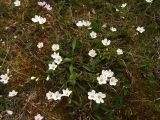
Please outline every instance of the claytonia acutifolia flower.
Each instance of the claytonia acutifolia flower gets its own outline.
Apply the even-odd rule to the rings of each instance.
[[[8,115],[12,115],[13,113],[14,112],[10,110],[6,110],[6,111]]]
[[[92,22],[84,20],[82,21],[78,21],[76,24],[76,26],[81,27],[83,26],[88,27],[92,24],[90,23]]]
[[[146,2],[151,3],[154,1],[152,0],[145,0]]]
[[[119,12],[119,10],[120,9],[116,8],[116,12]]]
[[[36,77],[34,76],[32,76],[31,79],[32,80],[36,79]]]
[[[99,92],[95,94],[94,98],[96,103],[101,104],[99,103],[104,103],[104,100],[102,99],[106,98],[106,95],[101,92]]]
[[[55,70],[57,68],[57,64],[56,66],[55,62],[51,62],[53,63],[49,64],[49,70]]]
[[[125,8],[127,5],[127,3],[125,3],[121,5],[121,8]]]
[[[92,50],[89,51],[88,54],[90,57],[95,57],[97,55],[96,51],[92,49]]]
[[[114,77],[110,78],[109,84],[113,86],[115,86],[117,84],[118,80]]]
[[[72,91],[67,88],[68,89],[64,89],[62,90],[63,92],[62,96],[66,96],[69,97],[72,92]]]
[[[18,0],[15,0],[14,3],[15,6],[20,6],[21,4],[22,3]]]
[[[42,16],[35,15],[35,17],[31,19],[34,23],[38,22],[40,24],[44,24],[46,22],[46,18],[40,17]]]
[[[102,39],[102,44],[105,46],[109,46],[111,42],[111,41],[106,38],[103,40]]]
[[[10,78],[9,73],[9,69],[7,69],[7,73],[0,75],[0,82],[4,83],[2,84],[7,84]]]
[[[118,30],[114,27],[112,27],[109,29],[113,32],[116,32]]]
[[[43,42],[39,42],[37,45],[37,46],[39,49],[43,48],[44,45]]]
[[[59,44],[53,44],[52,46],[52,50],[55,51],[59,50]]]
[[[119,55],[123,54],[123,50],[118,48],[117,51],[118,56]]]
[[[13,97],[17,95],[19,93],[14,90],[11,91],[11,93],[10,91],[8,96],[11,97]]]
[[[36,120],[42,120],[44,117],[39,114],[38,114],[33,118]]]
[[[91,90],[91,92],[88,92],[88,99],[91,100],[95,100],[95,94],[96,94],[95,90]]]
[[[93,31],[90,33],[91,38],[97,38],[97,33]]]
[[[51,9],[52,11],[52,8],[50,4],[45,4],[44,8],[45,8],[50,11]]]
[[[61,100],[62,94],[60,94],[57,90],[54,94],[53,92],[53,99],[56,100]]]
[[[54,52],[51,56],[54,60],[54,61],[56,64],[60,64],[62,62],[62,58],[59,54],[59,53]]]
[[[143,33],[145,31],[144,27],[142,27],[138,26],[136,30],[141,33]]]
[[[46,93],[46,96],[48,100],[52,100],[53,98],[53,92],[49,91],[50,92]]]
[[[107,26],[108,25],[104,24],[103,23],[102,28],[106,28]]]
[[[41,2],[38,2],[38,5],[43,7],[46,3],[45,1]]]
[[[110,70],[102,70],[102,74],[98,77],[97,78],[98,84],[102,85],[100,84],[106,84],[109,80],[112,76],[113,78],[114,73]]]

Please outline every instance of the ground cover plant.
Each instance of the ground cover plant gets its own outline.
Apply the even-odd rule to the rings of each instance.
[[[159,120],[160,118],[160,28],[160,0],[47,0],[43,1],[35,0],[0,0],[0,119],[3,120]]]

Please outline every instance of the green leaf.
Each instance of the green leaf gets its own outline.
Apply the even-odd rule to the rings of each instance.
[[[75,38],[72,42],[72,53],[73,53],[76,47],[76,44],[77,42]]]
[[[72,64],[69,66],[70,75],[69,78],[69,82],[74,85],[76,82],[77,75],[75,71],[74,73],[74,68]]]

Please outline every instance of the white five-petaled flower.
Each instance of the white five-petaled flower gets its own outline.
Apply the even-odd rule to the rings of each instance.
[[[78,21],[76,24],[76,26],[81,27],[83,26],[83,22],[82,21]]]
[[[154,1],[152,0],[146,0],[146,2],[151,3]]]
[[[108,78],[103,75],[99,75],[101,76],[97,77],[98,84],[102,85],[100,84],[106,84],[108,80]]]
[[[52,100],[53,98],[53,92],[49,91],[50,92],[46,93],[46,96],[48,100]]]
[[[97,55],[96,51],[92,49],[92,50],[89,51],[88,54],[90,57],[95,57]]]
[[[18,0],[15,0],[14,3],[15,6],[20,6],[21,4],[22,3]]]
[[[33,118],[36,120],[42,120],[44,117],[39,114],[38,114]]]
[[[91,92],[88,92],[88,99],[91,100],[95,100],[95,94],[96,94],[95,90],[91,90]]]
[[[96,103],[101,104],[99,103],[104,103],[104,100],[102,99],[106,98],[106,95],[101,92],[99,92],[95,94],[94,98]]]
[[[54,52],[51,56],[54,60],[54,61],[56,64],[60,64],[62,62],[62,58],[59,54],[59,53]]]
[[[6,70],[8,71],[4,74],[0,75],[0,82],[4,83],[2,84],[7,84],[9,80],[10,76],[9,75],[9,69]]]
[[[121,8],[125,8],[127,5],[127,3],[123,3],[121,6]]]
[[[13,97],[17,95],[19,93],[14,90],[11,91],[11,93],[10,91],[8,96],[11,97]]]
[[[123,50],[118,48],[117,51],[118,56],[119,55],[123,54]]]
[[[62,90],[63,92],[62,96],[66,96],[69,97],[72,92],[72,91],[67,88],[68,89],[64,89]]]
[[[53,44],[52,46],[52,50],[55,51],[59,50],[59,44]]]
[[[112,27],[109,29],[113,32],[116,32],[118,30],[114,27]]]
[[[37,46],[39,49],[43,48],[44,45],[43,42],[39,42],[37,45]]]
[[[103,41],[102,39],[102,44],[105,46],[109,46],[111,42],[111,40],[108,40],[106,37]]]
[[[118,80],[114,77],[110,78],[109,84],[112,86],[115,86],[117,84]]]
[[[31,19],[34,23],[38,22],[40,24],[44,24],[46,22],[46,18],[40,17],[42,16],[35,15],[35,17]]]
[[[138,26],[136,30],[141,33],[143,33],[145,31],[144,27],[142,27]]]
[[[93,31],[90,33],[91,38],[97,38],[97,33]]]
[[[53,93],[53,100],[61,100],[62,94],[59,93],[59,91],[55,91],[57,92]]]
[[[6,111],[8,115],[12,115],[13,113],[14,112],[10,110],[6,110]]]
[[[55,70],[57,68],[57,64],[56,66],[55,62],[51,62],[53,63],[49,64],[49,70]]]

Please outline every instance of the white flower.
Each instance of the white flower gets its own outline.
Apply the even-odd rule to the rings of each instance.
[[[38,2],[38,5],[43,7],[46,3],[45,1],[43,2]]]
[[[69,97],[69,95],[73,92],[67,88],[68,89],[64,89],[62,90],[63,92],[62,96],[66,96]]]
[[[19,93],[14,90],[11,91],[11,93],[10,91],[8,96],[11,97],[13,97],[17,95]]]
[[[15,0],[14,3],[15,6],[20,6],[20,4],[21,4],[19,0]]]
[[[116,8],[116,12],[119,12],[119,10],[120,9]]]
[[[102,28],[106,28],[107,26],[108,25],[104,24],[103,23]]]
[[[118,80],[114,77],[112,77],[109,82],[109,84],[115,86],[117,84]]]
[[[90,23],[92,22],[83,20],[82,22],[84,26],[88,27],[92,24]]]
[[[121,5],[121,8],[125,8],[127,5],[127,3],[125,3]]]
[[[38,22],[40,24],[44,24],[46,22],[46,18],[40,17],[42,16],[35,15],[35,17],[31,19],[34,23]]]
[[[102,85],[100,84],[106,84],[107,83],[107,79],[108,79],[106,76],[102,75],[101,74],[98,78],[97,76],[98,84]]]
[[[47,93],[46,92],[46,96],[48,100],[54,99],[53,98],[54,93],[50,91]]]
[[[102,40],[102,44],[105,46],[106,46],[110,45],[111,41],[105,38],[106,39]]]
[[[88,99],[91,100],[95,100],[95,94],[96,94],[95,90],[90,91],[92,92],[88,92]]]
[[[109,77],[111,77],[115,74],[110,70],[102,70],[102,75],[108,78]]]
[[[102,103],[104,103],[104,100],[102,99],[106,98],[106,95],[101,92],[99,92],[95,94],[94,99],[95,97],[95,102],[99,104]]]
[[[33,118],[36,120],[42,120],[44,117],[39,114],[38,114]]]
[[[8,74],[2,74],[0,77],[0,82],[4,83],[2,84],[7,84],[9,80],[9,78]]]
[[[12,115],[13,113],[14,112],[10,110],[6,110],[6,111],[8,115]]]
[[[90,33],[91,38],[96,38],[97,37],[97,33],[93,31]]]
[[[141,33],[143,33],[145,31],[144,27],[142,27],[138,26],[136,30]]]
[[[55,51],[59,50],[59,44],[53,44],[52,46],[52,50]]]
[[[81,27],[83,26],[83,22],[82,21],[78,21],[76,24],[76,26]]]
[[[59,53],[60,52],[53,52],[55,53],[51,54],[51,57],[54,59],[58,58],[60,56]]]
[[[62,94],[60,94],[57,90],[54,94],[53,92],[53,99],[56,100],[61,100]]]
[[[109,29],[113,32],[116,32],[118,30],[116,28],[112,27]]]
[[[92,49],[92,50],[89,51],[88,55],[91,57],[95,57],[97,55],[96,51]]]
[[[60,64],[62,61],[62,57],[60,56],[56,58],[55,57],[54,61],[56,64]]]
[[[123,54],[123,50],[118,48],[117,51],[118,56],[119,55]]]
[[[151,3],[154,1],[152,0],[146,0],[146,2]]]
[[[57,64],[56,66],[55,62],[51,62],[53,63],[49,64],[49,70],[55,70],[57,68]]]
[[[43,42],[39,42],[37,45],[37,46],[39,49],[43,48],[44,45]]]

